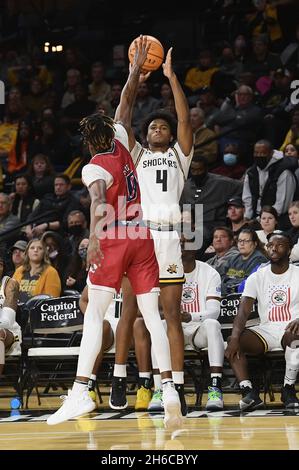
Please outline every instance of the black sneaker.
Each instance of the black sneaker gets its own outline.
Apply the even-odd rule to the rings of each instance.
[[[241,388],[242,398],[239,402],[239,406],[241,411],[249,410],[253,410],[259,408],[263,406],[263,401],[261,400],[257,391],[249,387],[243,387],[245,388]]]
[[[110,392],[109,403],[110,407],[113,409],[125,409],[128,405],[128,403],[126,397],[126,388],[127,390],[126,382],[126,378],[122,377],[114,377],[113,375],[112,380],[112,384]]]
[[[298,408],[299,406],[299,401],[296,395],[295,387],[296,386],[287,384],[283,386],[281,393],[281,400],[286,408]]]
[[[188,408],[185,400],[184,385],[182,384],[175,384],[175,388],[179,395],[180,400],[181,404],[181,412],[183,416],[186,416],[188,411]]]

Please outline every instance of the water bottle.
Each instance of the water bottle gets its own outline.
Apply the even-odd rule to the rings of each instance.
[[[10,402],[10,405],[11,409],[16,410],[20,408],[21,408],[22,404],[21,398],[17,396],[13,398],[12,398]]]

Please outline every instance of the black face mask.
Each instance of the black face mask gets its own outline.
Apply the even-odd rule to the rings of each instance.
[[[269,161],[269,158],[267,157],[259,157],[255,158],[255,160],[256,165],[261,169],[264,169],[267,165]]]
[[[206,178],[207,174],[208,173],[204,173],[200,175],[192,175],[191,173],[191,178],[194,182],[197,187],[201,187],[204,182]]]
[[[73,225],[69,227],[68,228],[68,232],[72,235],[76,236],[80,236],[82,234],[84,229],[82,225]]]

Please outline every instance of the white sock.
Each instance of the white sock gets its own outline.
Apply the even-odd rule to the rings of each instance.
[[[162,389],[162,385],[161,376],[160,374],[155,374],[153,375],[154,383],[154,389],[156,390],[160,390]]]
[[[139,372],[139,377],[141,378],[145,378],[150,379],[151,377],[151,373],[149,372]]]
[[[86,311],[84,315],[84,321],[83,334],[81,342],[76,376],[89,378],[92,372],[96,358],[101,349],[102,342],[103,322],[104,316],[113,298],[113,292],[104,291],[104,290],[88,288],[88,302]]]
[[[240,388],[243,388],[248,387],[252,389],[253,388],[252,386],[252,382],[249,380],[244,380],[239,383]]]
[[[211,373],[211,378],[216,377],[222,378],[222,373]]]
[[[81,394],[83,391],[88,390],[88,384],[83,383],[79,383],[75,381],[72,388],[72,392],[75,394]]]
[[[285,370],[284,385],[289,384],[287,385],[291,385],[295,384],[298,372],[299,367],[298,358],[299,354],[299,350],[298,349],[294,349],[287,346],[285,352],[285,357],[286,363]]]
[[[180,372],[175,371],[172,372],[173,382],[176,384],[184,384],[184,371],[178,371]]]
[[[126,364],[115,364],[114,367],[113,376],[118,377],[127,377],[127,371]]]
[[[91,380],[96,381],[97,377],[95,374],[91,374],[90,377]]]

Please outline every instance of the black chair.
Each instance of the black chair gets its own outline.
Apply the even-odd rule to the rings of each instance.
[[[75,372],[80,347],[74,345],[77,340],[77,335],[80,334],[83,328],[83,316],[79,308],[79,296],[66,296],[58,298],[43,299],[34,303],[29,312],[29,320],[31,339],[31,345],[28,350],[27,355],[27,377],[26,384],[27,388],[26,405],[26,409],[28,406],[28,401],[33,389],[36,390],[39,406],[41,403],[40,396],[56,396],[48,392],[50,388],[56,388],[57,384],[65,388],[65,384],[74,382]],[[43,393],[40,392],[38,387],[42,385],[46,387]]]

